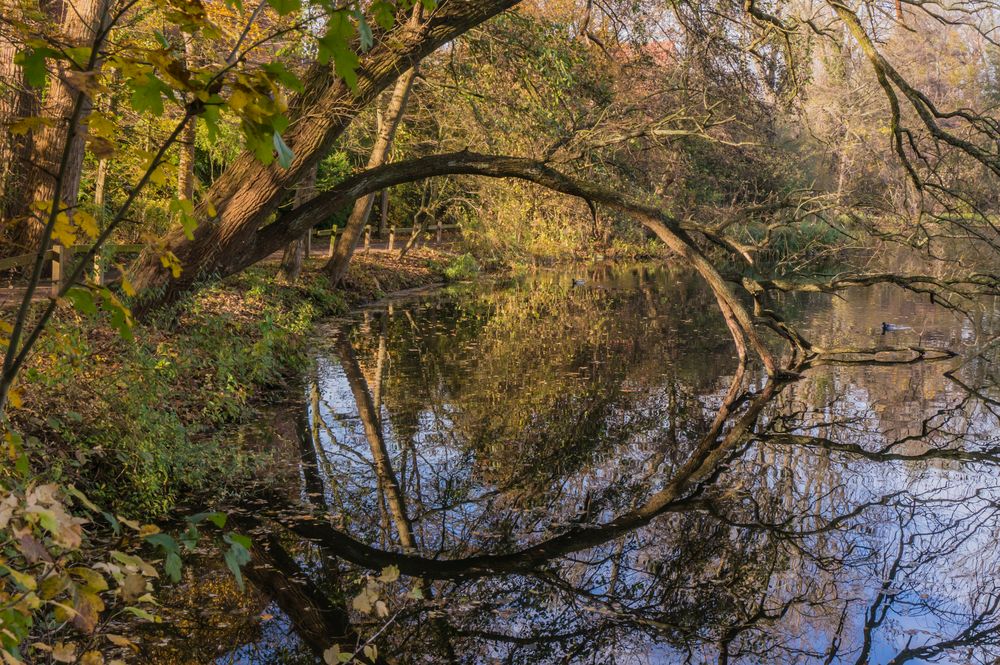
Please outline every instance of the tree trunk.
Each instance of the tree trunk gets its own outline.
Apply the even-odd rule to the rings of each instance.
[[[70,132],[69,123],[79,95],[83,95],[82,109],[77,122],[83,126],[92,108],[92,100],[71,84],[71,67],[64,60],[59,60],[51,77],[41,115],[53,121],[51,125],[44,126],[35,134],[31,157],[31,169],[26,189],[28,206],[35,202],[63,203],[70,208],[75,207],[77,203],[85,150],[85,137],[84,132],[76,131],[68,148],[69,152],[65,165],[61,164]],[[109,0],[79,0],[63,4],[62,30],[68,46],[87,46],[99,51],[102,32],[108,18]],[[34,248],[40,242],[44,225],[37,217],[29,216],[20,227],[19,240],[25,247]],[[54,202],[56,183],[61,178],[62,184],[59,202]]]
[[[294,283],[300,275],[305,255],[308,249],[305,237],[299,237],[288,244],[283,255],[280,268],[284,279],[289,283]],[[293,210],[301,207],[315,196],[315,188],[318,168],[316,166],[297,187],[293,205]],[[305,233],[311,233],[311,229]]]
[[[179,146],[178,173],[177,194],[179,199],[193,200],[195,185],[195,144],[197,124],[197,116],[189,119],[185,126],[178,142]],[[193,67],[194,53],[194,41],[191,36],[187,36],[184,41],[185,65],[189,69]]]
[[[230,265],[243,263],[255,235],[279,204],[284,192],[318,162],[361,111],[375,100],[381,91],[427,54],[491,17],[516,4],[520,0],[443,0],[420,26],[401,25],[361,56],[357,87],[353,90],[333,75],[331,67],[314,66],[305,77],[306,91],[293,100],[289,113],[291,124],[284,138],[295,154],[291,166],[285,170],[276,165],[264,166],[250,153],[244,152],[210,188],[196,212],[201,223],[190,241],[180,229],[172,232],[164,239],[165,246],[179,258],[184,272],[174,281],[161,265],[157,251],[149,250],[137,261],[133,270],[133,284],[144,291],[144,309],[170,301],[209,275],[227,271]],[[207,224],[209,201],[218,215]]]
[[[380,194],[380,210],[379,233],[379,238],[384,238],[388,228],[388,211],[389,203],[387,190],[383,190]]]
[[[409,96],[419,67],[415,65],[397,80],[390,100],[379,127],[378,135],[366,167],[370,169],[383,165],[387,161],[395,134],[404,114]],[[376,195],[371,194],[356,201],[345,227],[339,237],[333,255],[324,268],[333,286],[339,284],[346,274],[353,253],[367,221]],[[422,6],[417,2],[416,8]]]
[[[0,255],[21,253],[32,249],[13,242],[4,236],[11,227],[4,222],[24,213],[29,203],[26,199],[26,173],[31,143],[28,135],[15,135],[9,128],[19,120],[36,114],[37,96],[28,88],[22,68],[14,63],[14,58],[20,46],[0,35],[0,227],[3,231],[3,250]]]

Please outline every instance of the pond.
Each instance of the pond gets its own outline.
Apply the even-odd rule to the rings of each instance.
[[[232,512],[255,541],[247,594],[240,593],[215,556],[187,568],[184,581],[163,595],[165,623],[143,634],[141,661],[152,663],[318,663],[333,645],[367,663],[813,663],[994,662],[1000,655],[1000,477],[1000,396],[988,331],[997,327],[992,303],[966,318],[892,286],[782,297],[772,304],[825,354],[802,367],[800,379],[770,383],[754,365],[733,389],[738,366],[734,347],[709,291],[684,270],[598,267],[571,273],[541,273],[502,284],[465,285],[380,304],[318,330],[311,371],[266,422],[242,433],[275,453],[271,473],[261,479],[257,502]],[[906,328],[883,335],[883,320]],[[837,353],[850,345],[869,353]]]

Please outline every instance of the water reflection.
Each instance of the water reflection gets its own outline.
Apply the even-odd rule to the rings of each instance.
[[[371,643],[378,648],[360,659],[379,662],[814,663],[992,662],[1000,656],[1000,597],[997,554],[1000,447],[992,347],[969,346],[994,324],[990,310],[968,320],[886,288],[851,290],[844,299],[802,294],[776,303],[813,343],[832,352],[797,363],[802,379],[776,382],[739,363],[711,294],[684,272],[639,270],[593,275],[580,287],[567,275],[542,276],[501,289],[449,292],[370,309],[354,321],[326,329],[296,415],[300,464],[296,486],[271,482],[240,518],[255,534],[255,561],[249,573],[260,600],[245,616],[270,616],[252,631],[229,631],[229,648],[212,656],[218,662],[316,662],[332,643],[351,651]],[[363,612],[354,598],[386,565],[398,567],[403,576],[377,585],[385,611]],[[912,325],[912,331],[880,335],[884,319]]]

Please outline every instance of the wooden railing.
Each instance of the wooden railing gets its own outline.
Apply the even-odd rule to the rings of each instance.
[[[398,227],[390,226],[388,230],[388,251],[394,251],[397,235],[408,235],[412,238],[420,232],[421,227]],[[437,224],[428,226],[423,230],[426,234],[435,236],[437,242],[442,242],[443,231],[461,229],[460,225],[454,224],[447,225],[439,222]],[[312,234],[316,237],[330,237],[327,256],[332,258],[336,242],[336,238],[341,229],[336,228],[316,231]],[[368,251],[371,243],[373,227],[366,224],[363,237],[363,251]]]
[[[89,245],[62,246],[58,245],[47,251],[43,260],[51,262],[51,268],[50,291],[53,296],[58,293],[71,272],[73,262],[76,254],[88,252],[93,246]],[[145,246],[138,244],[110,244],[104,246],[99,254],[95,256],[91,270],[94,281],[103,283],[106,262],[112,260],[119,254],[139,254]],[[6,271],[21,267],[30,267],[36,260],[38,254],[31,253],[0,259],[0,271]]]
[[[56,245],[45,254],[44,261],[51,261],[51,272],[50,291],[54,296],[58,293],[71,271],[76,254],[91,250],[92,245],[78,245],[70,247]],[[91,274],[95,282],[103,283],[107,264],[120,254],[139,254],[145,246],[138,244],[108,244],[94,258]],[[0,259],[0,272],[33,265],[37,257],[35,253],[31,253]],[[408,235],[413,239],[422,231],[420,226],[398,228],[391,225],[388,230],[388,251],[394,251],[397,235]],[[307,239],[307,247],[311,246],[312,238],[329,237],[328,257],[332,256],[336,242],[337,236],[341,229],[335,228],[323,230],[311,230]],[[443,231],[460,229],[460,225],[454,224],[447,225],[439,223],[422,228],[428,239],[433,235],[437,242],[442,242]],[[363,237],[363,249],[368,252],[372,237],[372,225],[367,225]]]

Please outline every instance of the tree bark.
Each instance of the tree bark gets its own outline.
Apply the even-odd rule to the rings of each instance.
[[[379,124],[377,137],[367,164],[369,170],[387,162],[394,138],[405,111],[412,86],[418,71],[418,63],[397,79],[391,98]],[[333,255],[324,268],[332,284],[338,285],[346,275],[352,255],[368,219],[376,195],[371,194],[356,201],[344,229],[339,236]],[[419,21],[421,3],[415,3],[411,25],[417,25]]]
[[[32,166],[26,188],[28,206],[35,202],[48,202],[54,205],[64,204],[71,209],[77,204],[85,151],[85,132],[76,131],[69,146],[65,144],[70,133],[68,124],[79,95],[83,95],[82,108],[78,123],[83,126],[92,109],[92,99],[72,84],[73,67],[61,59],[55,63],[55,71],[50,80],[40,116],[51,120],[53,124],[44,126],[35,134],[30,161]],[[89,46],[96,52],[101,48],[109,9],[109,0],[79,0],[63,3],[62,31],[68,47]],[[44,225],[41,220],[33,216],[27,216],[18,233],[20,244],[33,249],[40,242]],[[60,178],[62,182],[60,201],[54,202],[56,183]],[[68,148],[69,154],[65,164],[61,166],[64,153]]]
[[[133,270],[133,284],[143,292],[144,308],[165,303],[190,290],[201,280],[230,264],[234,256],[246,254],[246,246],[278,206],[284,192],[318,162],[361,111],[372,103],[387,86],[426,55],[480,23],[516,4],[520,0],[442,0],[428,18],[417,26],[401,25],[376,41],[376,45],[361,56],[356,89],[352,90],[327,67],[316,66],[304,77],[307,90],[293,100],[289,113],[291,124],[284,138],[295,154],[289,169],[261,165],[252,154],[244,152],[210,188],[196,212],[201,223],[189,241],[179,229],[164,237],[164,243],[179,259],[185,271],[174,281],[163,268],[156,250],[148,251],[137,261]],[[208,224],[209,202],[218,215]]]
[[[190,118],[184,129],[178,142],[179,146],[178,173],[177,194],[179,199],[193,200],[195,185],[195,145],[197,125],[197,116]],[[193,67],[194,53],[194,41],[191,36],[187,36],[184,41],[185,65],[189,69]]]
[[[289,283],[293,283],[299,279],[306,252],[308,249],[304,234],[288,244],[283,255],[280,268],[284,279]],[[318,170],[315,166],[302,182],[297,187],[294,200],[293,207],[298,208],[305,204],[315,196],[315,188]]]
[[[13,124],[22,119],[36,114],[38,98],[28,87],[22,68],[14,63],[14,58],[20,47],[0,32],[0,228],[4,229],[2,238],[11,227],[6,222],[24,213],[29,203],[25,194],[27,167],[31,144],[29,136],[25,134],[15,135],[10,129]],[[0,255],[18,254],[31,249],[14,242],[7,242],[6,237]]]

